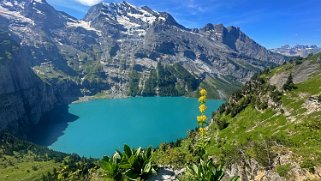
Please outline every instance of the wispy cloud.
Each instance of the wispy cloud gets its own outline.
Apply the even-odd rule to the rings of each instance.
[[[188,0],[187,3],[187,8],[188,8],[193,11],[190,13],[195,14],[202,12],[205,12],[206,11],[206,7],[203,6],[200,2],[201,1],[192,0]]]
[[[88,6],[92,6],[99,3],[103,1],[104,0],[75,0],[78,2],[84,5]]]

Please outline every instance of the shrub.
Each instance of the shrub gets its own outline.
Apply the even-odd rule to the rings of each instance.
[[[290,164],[286,164],[284,165],[280,165],[276,166],[276,167],[275,169],[278,174],[282,177],[286,177],[291,169],[292,169],[292,166]]]
[[[264,167],[268,169],[271,169],[273,166],[273,161],[276,156],[275,152],[274,154],[271,147],[273,146],[272,143],[272,141],[268,139],[269,140],[262,140],[262,142],[254,142],[253,148],[254,154],[254,158]]]
[[[221,119],[217,119],[216,122],[217,125],[220,130],[222,130],[228,127],[229,123],[227,120],[228,119],[223,118]]]

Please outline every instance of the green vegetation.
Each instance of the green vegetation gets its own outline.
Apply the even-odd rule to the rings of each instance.
[[[140,76],[131,74],[135,79],[130,81],[130,91],[129,95],[132,95],[138,92],[142,92],[142,96],[152,96],[156,95],[163,96],[182,96],[194,91],[198,88],[199,84],[199,80],[197,79],[180,65],[179,64],[167,65],[163,65],[159,62],[156,69],[151,69],[149,77],[144,83],[144,89],[137,91],[138,85],[139,80],[136,79]]]
[[[194,163],[191,165],[187,167],[187,171],[186,178],[184,179],[192,181],[198,180],[199,181],[215,181],[222,180],[224,173],[223,167],[220,165],[214,165],[213,160],[210,159],[206,161],[200,160],[200,162],[198,165]]]
[[[232,79],[233,78],[225,77],[223,76],[224,79],[218,78],[220,77],[215,77],[215,78],[207,76],[204,80],[205,81],[201,82],[200,86],[208,91],[208,97],[211,98],[217,98],[223,96],[220,94],[222,94],[227,97],[231,95],[242,87],[242,84],[239,82]]]
[[[276,166],[276,167],[275,169],[278,174],[282,177],[286,177],[291,169],[292,169],[292,166],[290,164],[286,164],[284,165],[280,165]]]
[[[295,89],[295,84],[294,86],[292,74],[290,74],[288,78],[286,83],[283,85],[283,89],[286,91],[292,91],[290,90]]]
[[[82,158],[77,155],[71,155],[50,150],[48,148],[36,145],[29,142],[18,139],[6,133],[0,133],[0,180],[28,180],[32,181],[37,180],[85,180],[90,177],[89,170],[96,170],[94,163],[96,161],[92,159]]]
[[[274,86],[269,84],[269,79],[274,75],[286,72],[293,72],[301,65],[305,63],[310,66],[320,66],[320,62],[307,58],[298,63],[293,61],[275,69],[265,71],[258,75],[254,76],[252,80],[244,85],[241,91],[234,93],[225,104],[221,106],[217,112],[213,114],[213,119],[214,123],[209,125],[207,134],[210,139],[205,148],[206,152],[206,157],[214,157],[218,164],[223,164],[230,165],[233,163],[244,164],[245,168],[248,160],[255,159],[263,170],[275,170],[281,177],[287,177],[290,172],[293,164],[314,173],[316,166],[321,166],[321,153],[320,149],[321,145],[321,127],[320,123],[321,111],[318,109],[309,111],[306,107],[308,100],[319,100],[321,89],[321,71],[316,69],[314,74],[310,75],[308,79],[300,83],[294,84],[290,77],[286,84],[291,88],[285,90],[279,90]],[[193,147],[198,141],[198,132],[192,131],[187,139],[181,140],[179,144],[168,145],[162,145],[157,152],[157,156],[159,164],[171,164],[177,162],[176,167],[182,168],[187,164],[195,163],[200,158]],[[275,162],[276,158],[285,157],[288,162],[279,164]],[[321,54],[311,56],[317,60],[321,60]]]
[[[118,151],[111,157],[105,157],[101,160],[88,159],[73,155],[56,152],[13,137],[7,134],[1,134],[0,145],[0,180],[12,179],[17,180],[97,180],[146,180],[150,174],[154,173],[157,165],[170,165],[176,168],[188,168],[180,177],[181,180],[220,180],[224,175],[225,169],[235,163],[243,167],[247,167],[252,159],[257,162],[261,170],[273,170],[282,177],[290,178],[293,168],[300,168],[311,173],[316,173],[316,168],[321,166],[321,124],[320,120],[321,111],[315,104],[321,101],[321,70],[316,69],[306,80],[293,84],[293,78],[298,67],[307,63],[311,66],[320,66],[321,53],[302,60],[298,63],[294,61],[272,70],[268,70],[256,76],[243,86],[242,90],[234,93],[225,104],[220,107],[212,116],[213,122],[209,124],[204,116],[206,98],[210,94],[202,91],[199,99],[201,115],[196,118],[201,128],[190,131],[187,138],[170,143],[162,144],[154,151],[150,148],[143,150],[139,148],[135,150],[125,145],[123,153]],[[146,80],[143,92],[147,95],[168,94],[172,91],[179,93],[178,82],[173,77],[173,73],[180,68],[173,66],[164,66],[159,64],[157,69],[151,71],[150,79]],[[284,86],[279,89],[268,82],[273,75],[285,73],[291,73]],[[129,91],[134,94],[140,89],[138,85],[140,77],[139,73],[134,71],[130,74],[133,78]],[[196,89],[199,85],[191,83],[183,83],[187,89]],[[215,85],[215,79],[208,81]],[[178,71],[184,75],[183,70]],[[179,77],[177,71],[174,75]]]
[[[150,146],[146,151],[139,148],[136,150],[132,149],[128,146],[124,144],[124,150],[123,154],[118,151],[111,157],[104,157],[101,162],[101,168],[104,169],[107,175],[108,176],[116,180],[116,181],[121,180],[129,179],[130,180],[146,180],[150,174],[156,173],[156,166],[153,162],[153,152]]]
[[[140,74],[136,71],[133,70],[133,71],[129,73],[129,91],[128,95],[130,96],[134,96],[139,95],[139,88]]]
[[[1,63],[6,60],[12,60],[13,58],[13,57],[12,53],[16,51],[18,48],[18,44],[12,41],[10,36],[9,36],[8,32],[1,30],[0,31],[0,63]]]

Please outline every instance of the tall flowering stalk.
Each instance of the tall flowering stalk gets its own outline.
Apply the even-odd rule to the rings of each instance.
[[[204,146],[204,139],[206,135],[205,126],[207,118],[205,114],[205,112],[207,108],[205,104],[206,103],[207,95],[207,91],[205,89],[201,89],[200,92],[200,96],[198,100],[200,104],[199,103],[199,108],[200,114],[201,115],[197,116],[197,120],[199,127],[199,132],[201,136],[202,143]]]

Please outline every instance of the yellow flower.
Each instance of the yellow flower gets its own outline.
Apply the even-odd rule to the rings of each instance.
[[[200,92],[201,96],[206,96],[207,95],[207,91],[205,89],[201,89]]]
[[[207,108],[205,105],[206,104],[201,104],[199,107],[199,111],[202,113],[204,113]]]
[[[200,126],[199,131],[202,136],[205,135],[206,131],[205,128],[201,127]]]
[[[198,101],[201,103],[205,103],[206,99],[206,96],[202,96],[200,97],[199,97]]]
[[[199,124],[204,124],[207,118],[205,115],[200,115],[202,116],[197,116],[198,125]]]

